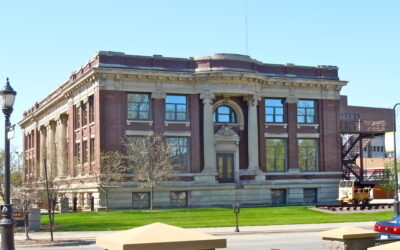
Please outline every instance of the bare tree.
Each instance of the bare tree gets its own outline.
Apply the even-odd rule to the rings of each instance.
[[[23,186],[18,186],[15,190],[14,188],[13,196],[17,201],[17,207],[22,214],[22,216],[24,219],[24,226],[26,239],[29,240],[30,238],[28,232],[28,226],[29,212],[30,208],[32,208],[36,201],[38,197],[37,198],[38,191],[37,193],[37,188],[32,185],[32,183],[24,183]]]
[[[150,190],[150,209],[153,209],[153,205],[154,189],[176,178],[177,174],[177,170],[171,161],[173,160],[169,149],[166,144],[162,136],[158,135],[151,135],[153,136],[141,137],[129,137],[125,139],[126,153],[126,157],[129,169],[133,174],[133,181],[137,182],[141,186]]]
[[[105,195],[106,207],[106,211],[109,212],[109,192],[113,187],[113,183],[121,182],[124,181],[124,174],[127,170],[127,167],[123,163],[122,159],[122,155],[117,151],[110,151],[106,152],[101,152],[101,163],[100,172],[98,178],[99,188],[103,191]]]
[[[10,189],[11,187],[11,193],[13,193],[13,188],[21,186],[22,180],[21,166],[22,160],[22,153],[19,153],[13,148],[11,152],[10,153],[10,170],[11,174],[10,178],[11,182]],[[4,149],[0,149],[0,197],[3,201],[5,200],[4,191],[4,181],[5,183],[4,176],[4,170],[5,172],[4,165]]]
[[[44,162],[44,170],[45,174],[44,187],[44,193],[41,198],[47,200],[48,208],[49,223],[51,240],[52,242],[54,239],[53,235],[54,221],[54,217],[57,204],[62,201],[65,195],[65,190],[69,190],[68,183],[64,181],[55,179],[55,176],[53,176],[53,171],[49,171],[47,164],[47,160],[45,157]],[[53,163],[56,161],[52,161]]]

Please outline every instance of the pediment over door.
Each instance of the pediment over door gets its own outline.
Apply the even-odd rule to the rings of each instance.
[[[214,136],[216,141],[234,141],[237,143],[239,142],[240,138],[239,136],[233,129],[229,124],[224,124],[215,132]]]

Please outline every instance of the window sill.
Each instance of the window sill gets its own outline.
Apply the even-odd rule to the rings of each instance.
[[[171,125],[180,124],[184,125],[188,127],[190,126],[190,122],[188,121],[164,121],[164,125],[167,126]]]
[[[265,128],[269,128],[270,126],[273,127],[279,127],[284,126],[282,127],[286,129],[288,125],[287,123],[265,123]]]
[[[313,128],[317,129],[319,128],[319,124],[297,124],[297,128],[300,129],[302,127],[315,127]]]
[[[149,126],[152,126],[153,125],[153,121],[151,120],[127,120],[126,123],[127,121],[127,125],[135,124],[136,122],[136,124],[141,123],[148,123]]]

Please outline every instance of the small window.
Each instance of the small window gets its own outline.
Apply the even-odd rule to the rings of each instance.
[[[132,208],[135,209],[146,209],[150,207],[150,197],[149,192],[133,192],[132,195]]]
[[[284,99],[266,99],[265,102],[265,122],[268,123],[283,123],[284,121]]]
[[[299,100],[297,107],[297,122],[303,124],[315,124],[316,122],[316,116],[315,101],[311,100]]]
[[[237,117],[235,112],[231,107],[227,106],[219,106],[214,112],[214,122],[219,123],[237,123]]]
[[[187,119],[187,98],[186,96],[178,95],[167,95],[166,99],[165,108],[165,119],[168,121],[186,121]]]
[[[145,94],[133,93],[132,94],[128,94],[128,119],[133,120],[149,120],[150,118],[150,99],[151,101],[149,94]]]
[[[271,199],[272,205],[282,205],[287,203],[286,196],[286,189],[272,189],[271,192]]]
[[[172,191],[174,192],[170,192],[170,203],[171,207],[179,208],[183,208],[187,207],[188,203],[188,193],[185,191]]]
[[[309,203],[313,204],[317,203],[317,188],[305,188],[303,191],[304,197],[304,201],[305,203]]]

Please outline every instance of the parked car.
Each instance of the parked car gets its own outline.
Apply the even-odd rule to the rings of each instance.
[[[389,221],[380,221],[376,222],[375,227],[374,225],[374,230],[381,233],[381,239],[400,238],[400,215]]]

